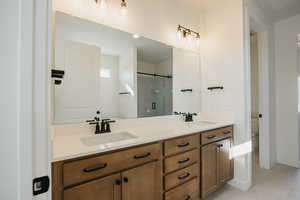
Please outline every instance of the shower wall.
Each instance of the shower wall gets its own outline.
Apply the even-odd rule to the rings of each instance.
[[[148,117],[166,115],[172,115],[172,79],[170,78],[157,77],[145,75],[138,75],[137,79],[138,83],[138,117]],[[172,59],[170,58],[157,63],[151,63],[146,61],[138,60],[138,71],[141,72],[155,74],[153,73],[164,75],[172,75]]]

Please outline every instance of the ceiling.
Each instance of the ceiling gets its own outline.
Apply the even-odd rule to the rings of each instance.
[[[271,17],[276,21],[280,20],[294,16],[298,14],[300,14],[300,0],[256,0],[257,3],[264,9],[268,10],[269,14],[270,12],[272,16]]]
[[[57,35],[63,35],[64,39],[72,40],[94,45],[100,47],[103,54],[110,55],[119,56],[126,52],[129,48],[136,47],[137,49],[138,58],[145,61],[152,63],[158,63],[171,57],[172,53],[172,47],[171,47],[159,42],[142,37],[135,39],[131,34],[96,23],[76,17],[72,16],[60,12],[56,12],[56,31]]]

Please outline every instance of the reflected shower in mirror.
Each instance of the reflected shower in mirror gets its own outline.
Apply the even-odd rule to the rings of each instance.
[[[172,114],[172,59],[172,47],[166,45],[162,43],[121,31],[87,20],[65,14],[60,12],[56,12],[55,26],[54,65],[53,69],[65,71],[65,75],[59,84],[53,84],[54,96],[54,123],[66,123],[83,122],[88,119],[92,119],[95,115],[97,110],[100,110],[102,118],[126,119],[131,118],[170,115]]]

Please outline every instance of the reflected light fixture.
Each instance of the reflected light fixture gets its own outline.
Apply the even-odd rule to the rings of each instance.
[[[198,46],[200,43],[200,33],[197,32],[187,28],[180,25],[178,25],[177,30],[177,34],[179,39],[186,39],[190,42],[191,42],[195,39]]]
[[[102,9],[103,9],[107,8],[107,4],[106,0],[95,0],[96,4],[99,4]]]
[[[133,38],[137,39],[141,37],[137,34],[133,34]]]
[[[120,11],[122,16],[125,16],[127,13],[127,5],[126,0],[121,0],[121,6]]]

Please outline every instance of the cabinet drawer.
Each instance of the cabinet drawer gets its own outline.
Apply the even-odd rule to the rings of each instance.
[[[233,133],[233,131],[232,127],[225,127],[227,128],[223,128],[215,130],[205,132],[201,134],[201,144],[203,145],[217,141],[225,138],[232,137]]]
[[[164,143],[164,150],[165,156],[166,156],[182,152],[196,148],[199,146],[199,142],[198,135],[192,135],[194,136],[189,136],[175,139],[169,140],[165,142]]]
[[[176,188],[165,193],[165,200],[198,200],[199,198],[199,183],[198,178],[196,178]]]
[[[160,144],[153,144],[150,145],[134,148],[122,151],[104,155],[94,157],[76,161],[71,162],[63,164],[63,181],[65,186],[67,186],[75,184],[113,173],[131,167],[135,166],[154,160],[159,159],[160,155]]]
[[[190,166],[178,171],[165,176],[164,179],[165,186],[165,190],[168,190],[180,184],[192,179],[199,176],[199,168],[198,164],[193,164],[195,165]]]
[[[198,149],[197,149],[184,153],[174,156],[164,159],[165,173],[168,173],[185,167],[198,161]]]

